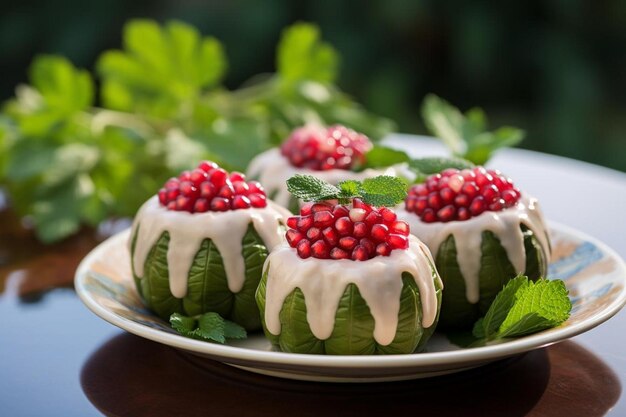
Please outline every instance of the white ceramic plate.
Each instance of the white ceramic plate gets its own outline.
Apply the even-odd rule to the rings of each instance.
[[[575,230],[552,223],[553,261],[550,266],[549,277],[565,280],[573,304],[572,315],[563,326],[497,345],[465,349],[454,346],[442,335],[436,334],[429,342],[424,353],[403,355],[373,356],[335,356],[294,354],[272,351],[269,343],[262,334],[252,335],[246,340],[226,345],[215,344],[181,337],[171,330],[168,325],[145,309],[136,292],[130,270],[130,261],[126,245],[129,234],[128,230],[111,237],[96,248],[83,260],[76,273],[75,284],[77,293],[90,310],[105,320],[133,334],[195,354],[258,373],[299,380],[346,382],[390,381],[425,377],[457,372],[561,341],[591,329],[615,315],[626,303],[626,266],[620,257],[604,244]]]

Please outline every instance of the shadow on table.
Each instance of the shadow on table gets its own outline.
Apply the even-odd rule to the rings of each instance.
[[[82,368],[81,383],[87,398],[104,414],[118,416],[205,416],[209,415],[224,416],[317,416],[330,415],[353,416],[387,415],[488,416],[603,416],[618,399],[621,393],[620,382],[611,369],[597,357],[574,342],[569,341],[477,369],[453,375],[405,382],[362,384],[325,384],[285,380],[254,374],[212,361],[185,354],[171,348],[128,334],[122,334],[111,339],[90,356]]]

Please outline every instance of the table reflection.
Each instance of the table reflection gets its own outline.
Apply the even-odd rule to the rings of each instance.
[[[583,416],[587,417],[604,415],[617,401],[621,393],[620,382],[612,370],[600,359],[576,343],[569,341],[470,371],[436,378],[390,383],[356,384],[326,384],[286,380],[254,374],[212,361],[183,353],[169,347],[128,334],[121,334],[108,341],[89,357],[82,369],[81,384],[87,397],[99,410],[108,415],[123,416],[219,415],[300,416],[340,415],[344,416],[397,415],[408,413],[417,415],[458,416]]]

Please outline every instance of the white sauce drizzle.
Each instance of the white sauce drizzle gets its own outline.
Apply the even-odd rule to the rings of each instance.
[[[410,224],[411,232],[424,242],[430,248],[435,258],[442,242],[449,236],[453,234],[455,240],[457,252],[457,260],[466,285],[466,298],[471,303],[477,303],[479,299],[479,278],[481,251],[482,231],[491,231],[498,238],[508,257],[517,272],[524,272],[526,265],[526,257],[523,233],[519,227],[523,224],[533,232],[547,257],[546,262],[549,262],[550,248],[546,231],[546,225],[536,198],[523,195],[515,206],[498,212],[486,211],[477,216],[465,221],[460,221],[425,223],[414,213],[408,212],[402,207],[396,209],[397,217]]]
[[[268,195],[272,195],[276,192],[272,199],[277,203],[285,207],[289,205],[291,196],[286,187],[286,181],[295,174],[312,175],[318,178],[335,185],[340,181],[349,180],[360,180],[380,175],[401,176],[413,181],[415,174],[408,168],[407,164],[400,164],[383,169],[369,169],[359,172],[355,172],[347,170],[335,169],[323,171],[316,171],[304,168],[294,167],[280,152],[280,148],[273,148],[256,156],[249,164],[247,172],[247,176],[251,178],[257,178],[264,186]]]
[[[134,273],[139,277],[143,277],[145,261],[151,249],[165,231],[169,232],[170,239],[167,255],[170,290],[176,298],[183,298],[187,292],[188,274],[194,258],[201,246],[204,239],[211,239],[219,251],[223,261],[229,288],[233,293],[239,292],[243,287],[245,279],[245,266],[242,254],[242,242],[250,222],[269,250],[283,242],[284,234],[279,227],[280,221],[291,213],[269,200],[266,208],[254,208],[220,212],[190,213],[182,211],[171,211],[160,205],[156,196],[144,203],[135,218],[128,244],[130,249],[133,237],[138,231],[132,265]]]
[[[433,325],[438,311],[436,290],[429,261],[434,265],[429,249],[417,237],[411,236],[408,250],[394,250],[389,257],[376,257],[367,261],[306,259],[300,259],[295,250],[284,244],[275,248],[266,260],[264,267],[268,274],[267,278],[265,319],[267,328],[274,336],[281,333],[281,325],[279,315],[286,297],[298,287],[302,291],[307,309],[307,320],[313,334],[320,340],[328,339],[331,335],[334,327],[337,308],[348,284],[353,283],[358,287],[361,295],[366,302],[375,321],[374,338],[380,345],[389,345],[395,337],[397,327],[402,287],[402,273],[407,272],[412,275],[419,289],[422,306],[422,325],[427,328]],[[437,279],[442,286],[439,276]]]

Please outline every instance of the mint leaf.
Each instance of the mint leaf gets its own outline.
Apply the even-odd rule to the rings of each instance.
[[[360,169],[388,167],[397,164],[410,161],[410,159],[406,152],[382,146],[374,146],[365,156],[365,163]]]
[[[277,67],[280,78],[286,82],[296,82],[304,80],[311,80],[323,83],[331,83],[337,78],[338,56],[335,50],[329,45],[320,41],[320,34],[317,26],[306,23],[297,23],[284,30],[277,51]]]
[[[423,182],[429,175],[438,173],[448,168],[465,169],[474,167],[474,164],[467,160],[459,158],[427,157],[425,158],[413,159],[408,162],[408,167],[417,175],[413,182],[418,183]]]
[[[305,201],[321,201],[339,198],[340,194],[340,190],[336,187],[311,175],[305,175],[297,174],[287,180],[287,187],[289,192],[295,197]]]
[[[485,317],[476,322],[473,331],[474,336],[481,338],[491,338],[498,330],[510,311],[516,300],[516,292],[523,286],[528,285],[528,278],[524,276],[520,275],[509,281],[497,295],[486,314]]]
[[[481,165],[487,162],[495,150],[503,147],[515,145],[521,141],[525,134],[522,130],[510,127],[504,127],[492,132],[487,131],[487,121],[484,112],[480,109],[471,109],[464,115],[455,107],[432,93],[425,97],[422,107],[422,116],[428,130],[443,142],[453,155],[464,158]]]
[[[336,187],[313,176],[298,174],[287,180],[287,188],[294,196],[305,201],[321,201],[334,199],[338,199],[343,202],[356,197],[362,198],[365,203],[375,206],[392,206],[397,204],[405,199],[407,194],[407,185],[404,180],[397,177],[385,176],[380,176],[366,179],[362,182],[351,180],[343,181]]]
[[[515,302],[497,331],[499,337],[514,337],[536,332],[548,328],[558,326],[569,318],[571,307],[571,302],[567,296],[568,292],[562,280],[556,280],[552,281],[541,279],[535,282],[530,281],[527,285],[521,286],[515,294]]]
[[[407,195],[407,185],[405,181],[399,177],[385,176],[378,176],[373,178],[368,178],[363,181],[360,188],[361,196],[366,203],[377,207],[386,206],[394,206],[403,201]]]
[[[195,339],[202,340],[224,344],[227,339],[243,339],[247,337],[245,329],[239,325],[231,321],[223,319],[220,315],[214,312],[209,312],[196,317],[188,317],[178,313],[175,313],[170,316],[170,323],[173,329],[183,336]]]

